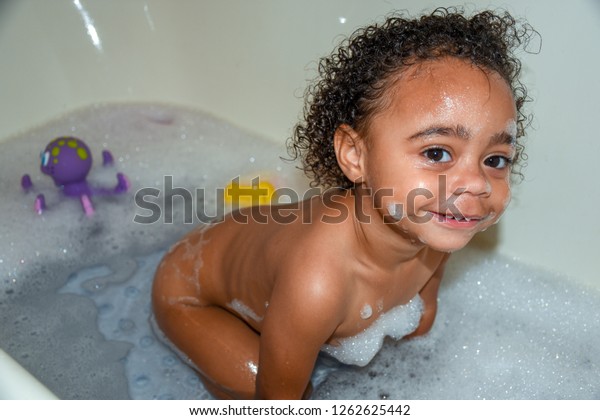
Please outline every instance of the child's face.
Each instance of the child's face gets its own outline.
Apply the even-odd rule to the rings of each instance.
[[[381,213],[400,219],[396,225],[414,239],[441,251],[453,251],[464,247],[474,234],[496,223],[510,201],[510,161],[515,155],[516,113],[514,100],[509,86],[498,74],[486,72],[462,60],[447,58],[420,64],[406,71],[396,84],[390,98],[390,106],[374,116],[369,125],[367,146],[362,156],[364,170],[363,181],[375,191],[390,188],[391,196],[384,192]]]

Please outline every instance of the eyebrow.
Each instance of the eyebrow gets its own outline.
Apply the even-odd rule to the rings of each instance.
[[[411,141],[435,136],[456,137],[465,140],[470,140],[472,136],[470,131],[462,125],[459,124],[455,126],[431,126],[412,135],[408,138]],[[512,135],[505,131],[494,134],[490,139],[490,145],[505,144],[511,145],[516,142],[516,138]]]
[[[516,136],[512,135],[507,132],[502,132],[496,134],[492,136],[490,140],[490,144],[493,145],[501,144],[514,145],[516,142]]]

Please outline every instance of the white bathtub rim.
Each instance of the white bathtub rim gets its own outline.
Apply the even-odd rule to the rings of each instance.
[[[0,348],[0,372],[3,372],[0,376],[0,399],[7,400],[57,400],[58,397],[26,370],[4,351]]]

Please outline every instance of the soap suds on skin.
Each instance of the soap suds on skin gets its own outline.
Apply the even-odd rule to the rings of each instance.
[[[517,124],[515,120],[511,119],[507,122],[506,131],[512,138],[513,139],[513,143],[516,142],[517,134],[518,133],[517,128]]]
[[[338,345],[333,345],[327,344],[322,347],[323,351],[341,362],[345,364],[360,366],[366,366],[378,352],[383,344],[384,338],[388,336],[396,340],[398,340],[414,331],[418,327],[423,311],[423,302],[420,296],[417,295],[405,305],[398,306],[382,314],[365,330],[355,336],[345,338],[338,340]],[[369,311],[372,313],[371,307],[368,306]]]
[[[226,306],[228,307],[236,312],[246,320],[250,319],[256,322],[262,322],[263,318],[255,313],[254,311],[238,299],[235,299]]]
[[[393,217],[395,220],[400,221],[403,217],[404,216],[403,211],[403,204],[399,203],[390,203],[387,207],[389,215]]]
[[[365,320],[371,317],[373,313],[372,307],[368,304],[365,304],[361,310],[360,313],[360,317]]]
[[[184,296],[180,297],[170,297],[168,301],[169,305],[184,305],[197,306],[201,304],[200,300],[195,297],[189,296]]]

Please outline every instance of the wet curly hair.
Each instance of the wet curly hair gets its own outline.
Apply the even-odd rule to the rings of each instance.
[[[296,126],[288,144],[288,151],[293,159],[301,158],[304,171],[312,180],[311,186],[351,188],[354,183],[346,178],[337,163],[333,142],[334,133],[340,125],[346,124],[365,135],[371,117],[386,107],[385,94],[400,72],[412,65],[428,60],[450,57],[464,59],[483,69],[496,72],[511,86],[518,114],[517,125],[517,139],[523,136],[530,119],[523,111],[523,105],[529,100],[525,86],[520,81],[521,64],[514,54],[519,47],[526,46],[534,30],[527,24],[518,23],[507,11],[499,14],[489,11],[480,12],[469,18],[464,16],[463,11],[453,8],[438,8],[430,14],[412,20],[397,14],[390,16],[383,24],[374,24],[357,30],[330,55],[319,60],[317,79],[306,89],[303,119]],[[517,140],[517,153],[511,170],[518,175],[525,157],[522,143]]]

